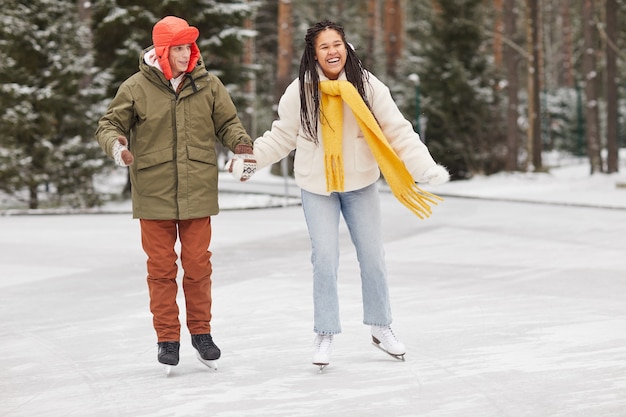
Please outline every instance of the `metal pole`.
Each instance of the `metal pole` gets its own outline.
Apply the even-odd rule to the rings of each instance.
[[[420,134],[420,117],[421,113],[420,90],[420,79],[418,75],[414,73],[409,75],[409,80],[414,84],[415,88],[415,119],[414,128],[417,133]]]

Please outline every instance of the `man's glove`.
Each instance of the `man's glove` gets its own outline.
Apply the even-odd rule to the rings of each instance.
[[[446,168],[441,165],[435,165],[435,166],[428,168],[424,173],[422,177],[418,182],[423,183],[427,183],[433,185],[440,185],[445,183],[449,181],[450,176]]]
[[[132,164],[134,160],[132,153],[127,149],[128,143],[127,139],[123,136],[118,136],[116,141],[114,142],[112,150],[114,160],[117,165],[124,167],[128,166]]]
[[[248,180],[256,171],[257,163],[253,151],[252,145],[240,144],[235,146],[235,154],[228,164],[228,170],[234,178],[242,182]]]

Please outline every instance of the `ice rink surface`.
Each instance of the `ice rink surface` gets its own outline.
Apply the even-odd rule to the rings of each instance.
[[[0,414],[4,417],[127,417],[364,416],[407,417],[624,417],[626,405],[626,189],[620,189],[606,176],[587,190],[552,188],[542,181],[513,178],[472,188],[454,183],[437,189],[448,195],[427,220],[418,219],[388,193],[380,192],[395,332],[407,347],[406,362],[397,361],[370,345],[369,329],[363,325],[358,263],[345,226],[341,225],[341,262],[339,281],[343,333],[335,338],[331,363],[321,375],[312,364],[312,292],[309,239],[300,206],[224,211],[213,218],[213,337],[224,353],[215,372],[198,363],[183,325],[180,363],[167,378],[156,360],[156,340],[151,321],[138,222],[126,214],[0,216]],[[178,297],[184,323],[184,301],[181,290]]]

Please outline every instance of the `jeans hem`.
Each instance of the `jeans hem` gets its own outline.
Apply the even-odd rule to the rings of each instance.
[[[319,335],[325,335],[327,336],[340,334],[341,333],[341,329],[340,331],[329,331],[331,332],[323,331],[318,331],[317,329],[313,329],[314,332]]]
[[[384,324],[377,323],[373,323],[365,322],[364,320],[363,324],[368,326],[372,326],[381,327],[390,326],[392,322],[391,322]]]

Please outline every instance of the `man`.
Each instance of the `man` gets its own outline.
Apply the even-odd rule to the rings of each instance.
[[[251,140],[238,118],[235,106],[221,81],[205,69],[196,41],[200,32],[184,20],[173,16],[167,16],[154,25],[152,35],[153,45],[141,53],[138,72],[123,82],[104,116],[99,121],[96,137],[102,149],[120,165],[130,167],[133,217],[140,219],[142,245],[147,257],[147,278],[153,322],[158,341],[158,361],[166,366],[166,373],[179,362],[180,336],[179,310],[176,301],[177,288],[177,254],[174,249],[176,241],[180,239],[180,259],[184,273],[182,282],[186,304],[186,323],[199,359],[211,367],[221,354],[211,335],[211,254],[209,247],[211,236],[211,216],[218,213],[218,171],[215,145],[216,140],[235,153],[235,158],[245,162],[245,172],[253,174],[256,166]]]

